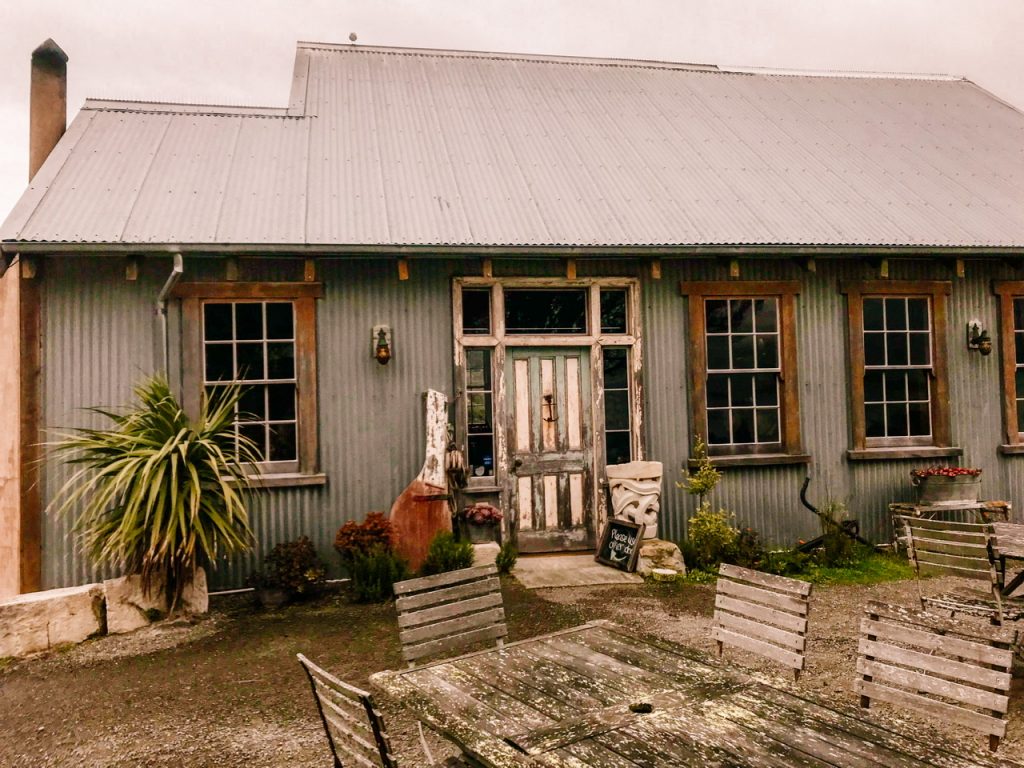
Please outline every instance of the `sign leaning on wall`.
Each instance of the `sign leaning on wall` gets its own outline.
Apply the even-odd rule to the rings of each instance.
[[[625,520],[610,518],[605,525],[595,557],[596,562],[628,572],[635,572],[645,526]]]

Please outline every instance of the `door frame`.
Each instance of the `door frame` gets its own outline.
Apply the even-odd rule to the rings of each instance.
[[[468,433],[466,399],[466,353],[467,349],[482,348],[491,349],[492,421],[494,432],[494,475],[490,477],[470,477],[463,492],[470,496],[498,495],[502,509],[508,511],[512,493],[507,425],[510,412],[506,391],[505,370],[507,349],[515,347],[590,347],[591,387],[590,432],[593,437],[592,496],[591,500],[597,537],[607,517],[607,497],[605,489],[604,353],[604,347],[625,347],[629,349],[630,446],[633,460],[645,460],[646,451],[643,423],[643,356],[640,281],[634,277],[559,278],[543,277],[481,277],[463,276],[452,279],[455,399],[455,440],[468,457]],[[588,290],[586,334],[567,334],[505,335],[504,288],[584,288]],[[490,288],[490,334],[463,334],[462,290]],[[600,293],[602,288],[627,290],[627,325],[625,334],[601,334]],[[514,535],[513,523],[516,516],[510,513],[503,520],[504,540]]]

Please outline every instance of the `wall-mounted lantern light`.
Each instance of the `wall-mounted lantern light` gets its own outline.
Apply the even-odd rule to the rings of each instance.
[[[389,326],[374,326],[372,334],[372,354],[379,364],[383,365],[387,365],[392,356],[392,351],[391,330]]]
[[[967,349],[978,351],[983,356],[987,356],[992,352],[993,348],[992,340],[987,330],[983,329],[980,320],[974,319],[967,324]]]

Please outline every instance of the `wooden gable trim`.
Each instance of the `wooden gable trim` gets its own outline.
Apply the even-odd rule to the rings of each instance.
[[[948,447],[952,445],[950,417],[946,297],[951,293],[952,283],[947,281],[883,280],[866,280],[862,281],[841,281],[840,292],[847,295],[849,364],[851,379],[851,407],[852,451],[863,452],[868,448],[925,446],[930,447]],[[869,446],[867,441],[864,407],[864,389],[863,298],[875,296],[928,296],[931,301],[932,335],[932,378],[933,394],[931,406],[932,433],[931,440],[923,443],[915,438],[890,438],[878,439]]]
[[[177,284],[170,295],[174,298],[227,299],[250,299],[259,300],[280,298],[285,299],[310,298],[323,298],[323,284],[318,282],[299,282],[291,283],[269,282],[190,282]]]

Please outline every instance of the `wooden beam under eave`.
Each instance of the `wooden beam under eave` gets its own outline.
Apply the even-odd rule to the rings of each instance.
[[[409,280],[410,273],[408,260],[400,257],[397,261],[398,277],[400,281],[405,281]]]
[[[794,260],[803,271],[809,273],[816,273],[816,260],[812,257],[799,257]]]
[[[491,258],[483,258],[482,261],[482,269],[481,267],[482,276],[486,278],[493,278],[493,262]]]
[[[577,277],[577,269],[576,260],[573,258],[567,258],[565,262],[566,280],[575,280]]]
[[[888,279],[890,275],[889,268],[889,260],[886,258],[870,258],[865,261],[876,271],[878,278],[884,279]]]
[[[317,267],[316,260],[312,258],[304,260],[303,278],[305,282],[315,282],[317,278]]]
[[[23,254],[20,258],[21,267],[20,272],[21,278],[26,280],[35,279],[38,271],[38,263],[35,258],[25,257]]]
[[[660,280],[662,277],[662,268],[660,259],[652,259],[650,263],[650,275],[653,280]]]
[[[953,261],[953,269],[955,276],[959,279],[965,279],[965,262],[963,258],[958,258]]]
[[[231,282],[238,281],[240,272],[238,257],[230,256],[225,259],[225,280]]]
[[[128,256],[125,261],[125,280],[133,282],[138,280],[140,257],[136,256]]]

